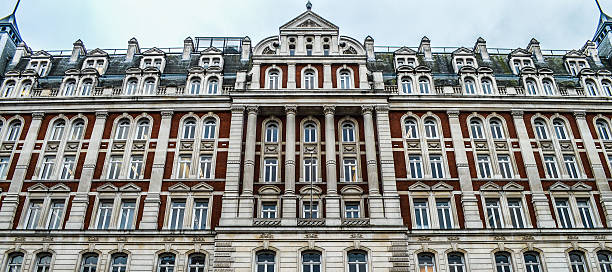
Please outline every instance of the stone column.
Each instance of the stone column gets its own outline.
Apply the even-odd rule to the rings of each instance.
[[[283,197],[283,204],[282,208],[283,212],[283,216],[282,220],[283,225],[294,225],[296,222],[297,197],[295,193],[295,169],[296,165],[295,161],[296,157],[295,151],[296,141],[296,134],[295,127],[297,106],[293,105],[289,105],[285,107],[286,114],[285,161],[285,193]]]
[[[252,75],[250,87],[252,89],[257,89],[261,88],[260,77],[260,68],[261,70],[260,64],[253,64],[252,71]]]
[[[158,135],[151,174],[149,189],[143,205],[143,216],[139,226],[140,229],[157,229],[161,201],[160,200],[160,195],[164,172],[167,167],[174,167],[171,165],[165,165],[168,150],[169,134],[171,130],[173,111],[169,110],[164,110],[161,112],[162,118]]]
[[[247,123],[246,141],[245,141],[243,185],[239,210],[239,217],[244,218],[252,218],[253,214],[253,190],[255,163],[256,139],[256,132],[258,108],[257,106],[247,106],[247,112],[248,116]]]
[[[385,105],[383,106],[376,106],[376,129],[378,137],[378,145],[380,168],[382,183],[382,190],[384,205],[384,211],[386,220],[385,224],[397,226],[403,225],[401,214],[399,194],[397,192],[396,181],[395,162],[393,157],[392,140],[390,130],[389,111],[389,107]]]
[[[8,229],[12,228],[13,220],[14,219],[16,210],[19,204],[19,194],[21,191],[28,167],[29,169],[32,152],[34,148],[44,115],[44,112],[32,112],[32,120],[26,135],[25,141],[24,143],[14,171],[9,190],[2,201],[2,205],[0,209],[0,229]],[[22,124],[22,130],[25,125],[26,124]]]
[[[325,105],[324,107],[325,123],[325,158],[327,190],[326,203],[326,221],[328,225],[338,225],[341,223],[340,216],[340,198],[337,191],[337,187],[336,158],[335,124],[334,120],[335,106]]]
[[[287,89],[296,89],[296,64],[294,63],[288,63],[287,78]]]
[[[587,155],[591,166],[597,187],[600,193],[600,199],[606,218],[601,219],[606,221],[608,226],[612,226],[612,193],[609,184],[605,175],[604,167],[601,162],[595,143],[586,119],[586,111],[575,111],[574,113],[580,133],[582,137]],[[584,167],[588,167],[586,164]]]
[[[86,212],[89,202],[88,194],[90,190],[97,161],[99,150],[103,135],[104,129],[108,115],[108,111],[96,111],[95,114],[96,118],[90,139],[89,140],[87,152],[86,154],[77,192],[73,200],[68,220],[65,228],[74,230],[83,229]]]
[[[462,198],[461,202],[464,212],[465,228],[483,228],[483,223],[480,217],[477,199],[473,188],[466,151],[459,118],[459,111],[455,110],[451,110],[447,111],[450,127],[458,175],[460,184],[460,188],[462,192]]]
[[[245,106],[233,106],[231,110],[232,114],[231,119],[227,164],[225,190],[223,193],[223,199],[222,212],[220,222],[220,226],[228,226],[237,225],[238,210],[239,204],[239,186],[241,173],[242,144]]]
[[[532,202],[536,215],[538,228],[556,228],[556,222],[553,220],[549,204],[548,199],[544,193],[532,146],[525,124],[522,110],[513,110],[512,113],[513,118],[519,141],[519,144],[525,167],[532,195]]]
[[[367,177],[369,192],[369,204],[371,224],[376,225],[385,223],[384,206],[382,197],[379,190],[378,173],[374,127],[373,116],[373,106],[365,105],[362,107],[362,111],[364,123],[364,135],[366,158],[366,163]]]
[[[329,64],[324,64],[323,71],[323,88],[326,89],[332,89],[332,74],[331,65]]]

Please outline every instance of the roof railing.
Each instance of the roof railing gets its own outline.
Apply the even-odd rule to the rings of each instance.
[[[392,53],[403,47],[401,46],[374,46],[375,52],[380,53]],[[432,53],[436,53],[449,54],[460,48],[461,47],[431,47]],[[510,53],[516,49],[506,48],[486,48],[490,55],[491,54],[506,55]],[[572,50],[551,49],[553,50],[542,49],[543,55],[564,55]],[[405,47],[417,51],[419,47]]]

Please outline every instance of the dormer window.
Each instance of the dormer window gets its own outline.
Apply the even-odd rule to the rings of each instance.
[[[458,57],[456,58],[455,59],[455,65],[457,73],[463,66],[468,66],[476,68],[475,61],[476,60],[472,57]]]
[[[145,68],[154,67],[160,70],[160,71],[162,70],[162,66],[163,60],[161,57],[152,58],[154,57],[148,57],[143,60],[141,69],[142,68]]]
[[[512,65],[513,73],[518,75],[519,73],[520,75],[521,70],[526,67],[534,67],[533,64],[532,60],[528,57],[512,57],[510,60]]]
[[[161,70],[161,63],[162,65],[161,59],[156,59],[154,62],[154,66],[159,69]]]
[[[103,58],[99,58],[91,59],[92,58],[88,59],[87,60],[83,66],[83,68],[93,68],[97,70],[99,74],[103,74],[104,73],[106,60]]]
[[[210,59],[208,58],[203,58],[202,61],[202,67],[207,68],[210,64]]]
[[[49,66],[49,61],[45,60],[31,60],[29,64],[28,69],[32,69],[36,71],[37,72],[39,76],[43,77],[46,76]]]
[[[411,58],[408,58],[407,60],[407,64],[408,66],[413,68],[416,67],[416,63],[415,59]]]
[[[95,63],[95,61],[93,60],[89,60],[86,62],[87,64],[86,68],[93,68]]]
[[[514,69],[516,74],[519,74],[521,70],[521,62],[519,60],[515,60],[513,63]]]
[[[463,61],[460,59],[459,58],[456,62],[457,68],[457,70],[460,70],[463,66]]]
[[[220,66],[220,59],[218,58],[214,58],[213,61],[213,66]]]
[[[589,68],[588,63],[583,59],[568,59],[570,60],[566,60],[566,65],[568,69],[568,70],[572,76],[577,76],[580,71],[585,68]]]
[[[397,61],[398,66],[400,66],[404,65],[404,59],[403,58],[399,58]]]

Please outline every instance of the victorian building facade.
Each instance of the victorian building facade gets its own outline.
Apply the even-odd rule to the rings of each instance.
[[[479,38],[473,47],[435,48],[425,36],[418,47],[377,47],[369,35],[363,42],[341,35],[337,26],[313,12],[309,4],[306,11],[280,27],[279,32],[255,44],[248,38],[186,38],[183,48],[140,48],[137,39],[130,39],[126,50],[88,50],[80,39],[67,51],[32,51],[22,40],[13,14],[0,21],[0,72],[0,266],[1,271],[103,271],[214,272],[425,271],[430,272],[509,271],[612,271],[612,105],[611,18],[602,12],[595,38],[578,50],[543,50],[534,38],[525,47],[512,50],[487,48],[485,39]]]

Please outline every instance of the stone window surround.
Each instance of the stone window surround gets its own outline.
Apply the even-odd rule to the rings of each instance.
[[[347,116],[338,120],[338,125],[337,129],[338,133],[336,140],[339,147],[337,154],[339,160],[340,168],[339,166],[340,172],[338,176],[339,184],[350,184],[359,183],[363,182],[362,169],[362,165],[361,156],[366,154],[363,152],[361,152],[361,147],[362,141],[360,141],[359,128],[359,124],[356,119]],[[357,180],[350,182],[345,181],[344,176],[344,159],[355,159],[356,165]],[[352,144],[350,143],[346,143],[343,141],[342,132],[343,134],[342,125],[347,122],[351,122],[354,127],[354,132],[355,140]],[[345,148],[346,146],[355,145],[355,150],[354,154],[349,154]]]
[[[534,227],[530,217],[529,204],[526,199],[527,192],[521,191],[484,191],[480,190],[480,198],[482,205],[484,216],[484,226],[488,229],[493,229],[490,225],[487,219],[488,215],[486,205],[486,199],[495,199],[499,200],[500,210],[503,221],[503,229],[514,228],[512,225],[512,221],[510,211],[508,204],[508,199],[520,199],[523,212],[522,216],[525,229],[529,229]]]
[[[304,219],[305,208],[304,204],[310,204],[310,190],[311,190],[310,186],[305,186],[300,190],[300,194],[298,196],[298,201],[299,211],[298,218]],[[322,198],[323,200],[323,195],[321,189],[315,185],[312,189],[313,190],[312,195],[312,203],[317,205],[318,210],[317,211],[317,218],[323,218],[323,211],[324,213]],[[310,219],[309,217],[305,219]]]
[[[122,192],[101,192],[96,195],[94,203],[90,203],[93,207],[90,220],[89,229],[92,230],[97,230],[98,217],[99,208],[101,203],[106,201],[113,202],[111,218],[109,225],[108,230],[117,230],[120,223],[121,217],[121,205],[123,201],[127,200],[131,200],[135,202],[134,215],[132,224],[131,229],[136,229],[137,221],[137,217],[142,204],[141,201],[141,192]]]
[[[506,253],[509,255],[510,265],[512,269],[512,271],[517,271],[516,268],[516,262],[515,257],[516,254],[510,249],[503,247],[496,249],[492,251],[491,252],[490,257],[491,255],[491,261],[493,269],[492,271],[497,271],[496,266],[497,262],[496,264],[495,255],[498,253]]]
[[[522,69],[526,67],[530,67],[535,68],[533,59],[530,57],[511,56],[513,57],[510,57],[508,63],[513,73],[513,74],[518,75],[521,73]],[[519,61],[520,65],[520,70],[518,71],[515,70],[514,61]],[[529,65],[526,65],[525,62],[529,62]]]
[[[599,215],[599,208],[596,204],[594,197],[594,192],[588,191],[550,191],[550,200],[552,204],[553,211],[552,211],[555,216],[558,228],[562,229],[559,217],[556,206],[556,199],[567,199],[570,208],[570,212],[572,217],[573,228],[584,228],[581,218],[580,213],[577,206],[577,199],[588,199],[590,204],[591,212],[591,217],[593,224],[595,228],[602,228],[603,226],[601,219]]]
[[[405,160],[405,165],[407,173],[407,179],[411,180],[410,175],[409,155],[420,155],[421,159],[423,176],[424,179],[433,179],[431,169],[429,158],[430,155],[440,155],[442,159],[444,171],[444,178],[436,178],[436,180],[445,180],[450,178],[450,174],[446,148],[444,142],[445,139],[441,125],[441,120],[437,115],[431,112],[427,112],[420,117],[412,112],[407,112],[401,119],[403,145]],[[424,121],[429,118],[433,118],[435,120],[437,129],[438,136],[437,138],[427,139],[425,135]],[[405,120],[408,118],[413,118],[417,123],[418,131],[418,135],[417,139],[409,139],[406,135]],[[408,142],[419,142],[420,151],[411,151],[408,146]],[[439,150],[429,148],[429,143],[439,143]]]
[[[486,79],[491,82],[492,94],[490,95],[494,95],[498,93],[498,88],[496,80],[492,72],[484,72],[480,71],[475,73],[464,72],[460,72],[460,85],[462,89],[464,94],[467,94],[467,91],[465,87],[465,82],[468,78],[473,80],[474,84],[475,91],[475,95],[489,95],[484,93],[484,88],[482,82]]]
[[[453,58],[453,62],[452,62],[454,70],[458,73],[460,69],[457,63],[458,60],[461,60],[463,63],[461,67],[472,67],[477,69],[478,68],[478,64],[474,55],[460,54],[462,55],[454,55]],[[467,62],[468,60],[472,61],[472,65],[468,65]]]
[[[208,86],[210,79],[218,79],[218,87],[217,94],[221,94],[222,88],[223,77],[221,73],[214,72],[210,72],[205,74],[203,73],[190,73],[188,77],[186,82],[187,82],[184,94],[190,95],[192,81],[198,79],[200,80],[200,95],[208,95]]]
[[[208,200],[208,209],[206,221],[206,228],[207,230],[211,228],[212,213],[213,201],[214,197],[212,192],[193,192],[182,191],[178,192],[169,192],[163,194],[167,194],[166,203],[165,202],[166,207],[164,217],[163,230],[170,230],[171,211],[172,213],[171,205],[173,201],[180,200],[185,200],[185,212],[183,220],[183,226],[182,230],[193,230],[193,210],[196,200]]]
[[[4,156],[8,156],[9,158],[8,163],[8,167],[10,168],[10,165],[12,165],[12,161],[14,157],[17,145],[17,143],[21,142],[19,135],[17,141],[6,141],[6,134],[9,129],[8,129],[11,124],[16,121],[20,122],[21,126],[19,134],[23,133],[23,129],[25,123],[24,118],[18,115],[15,115],[6,120],[0,116],[0,121],[3,125],[0,131],[0,145],[4,145],[4,143],[15,143],[11,149],[1,153]],[[7,168],[7,172],[11,169],[8,169]]]
[[[597,138],[593,137],[595,142],[599,142],[601,150],[603,150],[605,155],[605,158],[603,162],[603,163],[607,164],[606,165],[602,167],[608,167],[612,172],[612,160],[610,160],[610,156],[612,156],[612,149],[609,145],[609,143],[612,143],[612,140],[603,140],[601,136],[599,136],[599,132],[597,128],[597,121],[601,121],[605,122],[608,126],[609,130],[611,128],[610,126],[611,120],[610,118],[601,114],[599,114],[593,118],[592,123],[593,127],[595,130],[595,135],[593,136],[597,135]]]
[[[139,68],[144,70],[149,67],[153,67],[161,73],[163,73],[166,64],[166,60],[165,56],[161,55],[150,55],[148,56],[143,56],[140,63]],[[156,66],[155,68],[155,61],[157,60],[161,60],[161,65],[159,69],[158,70]],[[151,62],[151,66],[146,67],[144,62],[148,60],[152,61]]]
[[[283,89],[283,72],[281,68],[273,64],[265,69],[265,76],[264,89],[269,90],[274,90]],[[273,69],[277,71],[279,75],[278,83],[278,87],[279,88],[271,89],[270,84],[270,73]]]
[[[42,201],[41,213],[39,216],[37,227],[35,229],[39,230],[43,229],[47,229],[47,220],[49,215],[50,209],[52,202],[57,201],[64,201],[64,206],[62,214],[61,225],[59,229],[63,229],[63,223],[66,217],[67,217],[66,212],[68,206],[69,200],[69,192],[30,192],[26,194],[26,199],[23,204],[23,209],[21,213],[21,217],[18,224],[17,229],[26,229],[27,219],[28,221],[30,203],[33,201]]]
[[[364,253],[365,253],[366,257],[367,267],[366,271],[373,271],[372,268],[373,267],[372,260],[372,251],[371,249],[361,245],[362,244],[356,244],[352,246],[344,249],[343,252],[343,258],[345,258],[343,262],[343,263],[345,267],[345,272],[349,272],[348,257],[348,253],[352,252],[353,251],[360,251]]]
[[[39,77],[44,77],[48,75],[51,68],[51,59],[46,57],[42,58],[33,58],[29,61],[26,69],[30,69],[35,70],[38,75],[39,73]],[[45,72],[44,74],[40,74],[40,70],[43,63],[46,63],[47,67]],[[36,68],[32,68],[32,66],[35,62],[37,64]]]
[[[438,216],[437,211],[436,200],[441,199],[448,199],[450,203],[451,214],[453,227],[450,229],[459,229],[459,218],[457,214],[456,204],[455,199],[455,195],[460,194],[455,192],[445,191],[411,191],[408,193],[409,199],[409,204],[412,210],[411,215],[412,228],[417,230],[414,208],[414,199],[427,199],[428,209],[428,215],[429,229],[440,229]]]
[[[537,92],[536,96],[545,96],[543,81],[546,79],[551,81],[554,89],[554,92],[558,94],[558,87],[554,78],[551,74],[546,74],[538,72],[529,72],[525,73],[521,72],[520,76],[520,80],[525,90],[524,92],[526,96],[530,96],[527,89],[527,80],[532,79],[536,84]]]
[[[583,69],[590,69],[590,66],[585,57],[565,57],[564,60],[564,65],[566,69],[570,74],[574,76],[578,76],[582,70]],[[570,63],[574,63],[576,66],[576,71],[577,71],[576,75],[573,75],[570,68]],[[580,68],[580,64],[584,64],[584,67]]]
[[[174,164],[171,177],[178,179],[179,173],[179,158],[183,155],[192,155],[191,160],[191,165],[189,177],[185,179],[195,179],[202,180],[198,175],[200,168],[199,169],[200,157],[202,155],[209,155],[212,157],[211,170],[211,176],[214,181],[216,174],[216,157],[218,150],[218,146],[220,123],[220,118],[212,112],[208,112],[200,117],[192,112],[189,113],[180,118],[177,139],[176,152],[174,152]],[[189,118],[195,118],[196,124],[194,139],[182,139],[182,134],[185,121]],[[202,139],[204,121],[211,119],[209,118],[215,119],[215,134],[214,139]],[[182,142],[193,142],[191,150],[184,151],[180,151]],[[202,150],[202,142],[210,142],[213,146],[212,150]]]
[[[586,74],[580,73],[579,78],[579,83],[584,89],[584,91],[585,95],[589,96],[586,83],[588,79],[589,80],[593,81],[595,84],[596,89],[597,93],[597,96],[602,97],[610,97],[604,93],[604,89],[603,84],[605,82],[612,84],[612,79],[608,76],[601,76],[593,74]]]
[[[339,67],[336,71],[336,89],[343,89],[341,88],[341,84],[340,73],[343,71],[348,71],[350,75],[350,79],[349,80],[350,84],[350,88],[348,88],[348,90],[355,89],[357,89],[355,81],[355,73],[352,68],[348,67],[345,63],[343,66]],[[359,84],[359,82],[356,83]]]
[[[398,78],[398,87],[399,93],[402,93],[402,88],[401,83],[404,77],[408,77],[411,81],[412,85],[412,94],[407,95],[431,95],[435,94],[435,89],[431,72],[418,71],[415,69],[409,72],[398,72],[397,76]],[[419,81],[425,77],[429,82],[429,93],[425,94],[421,93],[419,87]]]
[[[162,250],[155,252],[154,257],[155,255],[154,260],[153,267],[154,267],[153,271],[160,271],[160,256],[165,255],[172,255],[174,256],[174,260],[173,271],[177,271],[177,266],[179,266],[179,263],[181,255],[177,251],[172,249],[167,249],[169,250]]]
[[[224,66],[224,59],[221,54],[222,53],[203,53],[200,57],[198,63],[200,67],[209,68],[215,67],[216,68],[218,67],[219,70],[222,70]],[[213,61],[214,59],[218,59],[219,60],[219,64],[217,65],[213,65]],[[204,59],[208,59],[208,65],[204,67]]]
[[[107,70],[109,61],[108,62],[108,57],[100,56],[90,56],[92,57],[88,57],[83,61],[81,69],[90,68],[92,68],[98,71],[99,75],[103,75],[106,71]],[[103,61],[102,69],[100,70],[97,69],[97,64],[99,60]],[[88,67],[87,65],[88,61],[94,61],[94,66],[92,67]]]
[[[86,79],[90,79],[92,80],[92,84],[91,95],[93,95],[95,89],[98,84],[98,77],[97,75],[89,74],[84,74],[80,75],[80,74],[75,75],[71,74],[72,75],[67,75],[65,76],[59,89],[59,96],[63,96],[64,92],[64,91],[69,80],[73,80],[76,82],[75,91],[75,96],[81,96],[81,92],[83,85],[83,84]]]
[[[315,145],[314,151],[313,158],[317,160],[317,177],[314,183],[319,183],[323,181],[322,176],[322,166],[323,162],[321,160],[321,126],[320,121],[316,118],[312,116],[307,116],[300,121],[299,130],[296,131],[296,134],[299,138],[300,147],[298,155],[300,163],[299,162],[300,171],[299,169],[300,176],[297,183],[310,183],[305,181],[304,174],[304,159],[311,157],[311,154],[304,152],[306,150],[305,145]],[[304,125],[309,121],[313,122],[316,127],[317,139],[316,143],[304,143]]]
[[[282,217],[282,202],[280,198],[280,190],[273,185],[273,189],[278,192],[273,194],[268,192],[262,192],[266,189],[263,186],[259,191],[261,193],[255,196],[256,205],[257,205],[256,217],[261,219],[276,220],[280,220]],[[275,218],[262,218],[263,206],[264,203],[275,203],[276,205]]]
[[[341,218],[346,219],[346,203],[349,202],[358,203],[359,205],[359,218],[369,218],[366,215],[365,210],[366,212],[364,200],[368,197],[364,195],[349,194],[351,195],[343,194],[342,193],[341,200]]]
[[[282,161],[282,150],[284,134],[283,133],[283,124],[281,120],[275,116],[271,116],[262,121],[261,126],[261,132],[260,151],[258,152],[260,156],[260,168],[258,180],[259,181],[255,183],[268,184],[274,184],[283,183],[283,178],[281,174],[281,170],[284,165]],[[265,182],[265,160],[270,158],[277,159],[276,182]],[[277,136],[278,140],[276,143],[270,142],[265,142],[266,136],[266,126],[271,122],[275,122],[278,127],[278,134]],[[267,146],[276,146],[276,150],[272,151],[268,151]]]
[[[309,70],[313,71],[314,72],[314,76],[313,89],[319,89],[319,80],[318,80],[320,76],[318,70],[310,64],[306,65],[308,66],[303,67],[301,71],[300,70],[301,80],[301,89],[306,89],[305,78],[305,72]]]
[[[408,60],[412,60],[414,62],[414,66],[411,67],[414,68],[415,68],[419,66],[419,62],[416,54],[396,54],[394,59],[395,63],[395,67],[398,68],[402,66],[411,66],[409,65],[408,64]],[[405,63],[402,64],[399,64],[399,60],[401,60]]]
[[[37,77],[32,75],[14,76],[7,75],[4,80],[2,87],[0,90],[4,91],[7,86],[9,82],[11,82],[15,83],[13,91],[13,93],[9,94],[10,95],[5,98],[20,97],[21,97],[20,94],[22,86],[28,81],[32,83],[32,84],[30,88],[30,92],[31,94],[33,88],[37,85],[38,81]]]

